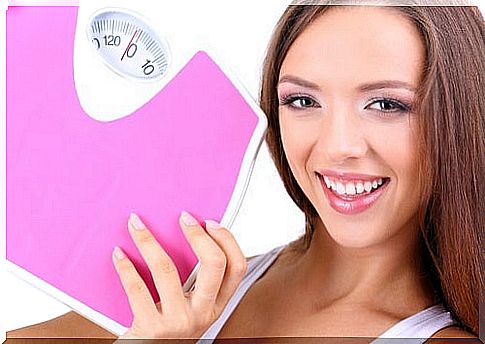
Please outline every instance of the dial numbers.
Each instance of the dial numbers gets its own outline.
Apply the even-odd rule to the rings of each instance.
[[[93,48],[110,68],[123,76],[140,80],[157,80],[165,75],[170,64],[168,46],[139,16],[125,11],[117,10],[105,10],[95,15],[90,22],[88,29],[88,37]]]

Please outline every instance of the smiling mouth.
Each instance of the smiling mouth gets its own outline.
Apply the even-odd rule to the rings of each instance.
[[[322,186],[324,192],[332,208],[338,212],[344,214],[354,214],[359,213],[367,209],[375,203],[380,197],[390,182],[390,178],[384,177],[338,173],[321,174],[316,172]]]

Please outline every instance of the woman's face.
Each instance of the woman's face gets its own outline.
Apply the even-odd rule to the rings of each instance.
[[[383,8],[354,6],[332,8],[308,26],[292,45],[282,65],[279,78],[278,95],[280,101],[279,118],[284,149],[292,171],[299,184],[318,212],[330,236],[341,245],[349,247],[367,247],[378,244],[395,235],[416,227],[415,221],[420,195],[417,171],[417,114],[412,110],[424,63],[424,47],[417,30],[410,21],[391,9]]]

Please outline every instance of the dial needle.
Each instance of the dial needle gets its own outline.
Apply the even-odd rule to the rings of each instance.
[[[137,33],[137,31],[136,29],[132,37],[123,54],[121,58],[121,62],[122,61],[124,57],[127,53],[127,52],[129,49],[133,40]]]

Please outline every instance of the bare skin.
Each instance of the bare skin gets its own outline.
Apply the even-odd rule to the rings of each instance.
[[[339,301],[318,310],[304,305],[314,305],[315,301],[301,283],[294,283],[295,277],[304,262],[304,255],[286,247],[274,262],[249,290],[225,324],[219,334],[217,338],[299,336],[328,336],[333,330],[334,336],[351,333],[355,336],[376,337],[386,329],[402,319],[415,313],[428,305],[423,307],[416,303],[405,313],[382,312],[369,310],[363,305],[358,306],[350,301]],[[78,314],[74,312],[70,312],[57,318],[38,324],[7,332],[7,338],[90,338],[117,339],[114,335]],[[448,327],[437,332],[430,338],[477,338],[467,332],[457,327]],[[337,313],[340,321],[334,321]],[[425,282],[423,288],[430,288]],[[432,304],[431,297],[427,303]],[[373,326],[368,320],[372,318]],[[291,295],[298,295],[297,299]]]
[[[296,98],[280,112],[283,143],[293,174],[320,215],[310,247],[303,253],[286,248],[266,272],[249,290],[218,334],[218,338],[299,336],[333,337],[350,336],[375,338],[400,321],[438,302],[431,284],[426,280],[419,264],[418,233],[416,219],[420,193],[416,186],[416,162],[413,117],[403,110],[395,111],[395,104],[389,103],[391,110],[387,112],[376,106],[387,101],[381,98],[413,99],[412,89],[418,86],[423,58],[423,47],[413,25],[393,12],[380,9],[331,10],[318,20],[299,37],[290,50],[282,67],[281,74],[289,76],[278,91]],[[353,215],[344,215],[331,208],[314,173],[317,168],[388,176],[391,181],[385,195],[369,209]],[[78,316],[70,314],[43,324],[9,333],[10,337],[32,334],[46,336],[112,336]],[[450,327],[433,334],[432,338],[475,338],[459,328]],[[374,87],[389,79],[396,80],[410,87]]]
[[[388,310],[380,310],[363,302],[359,303],[351,297],[343,297],[338,300],[331,301],[325,306],[316,306],[315,300],[304,283],[300,283],[296,278],[304,263],[304,257],[297,253],[285,249],[266,272],[249,290],[218,334],[218,338],[257,337],[321,337],[358,336],[375,338],[397,322],[420,311],[434,303],[426,300],[417,301],[407,308],[407,312],[395,313],[395,307]],[[431,338],[477,338],[469,333],[456,327],[448,327],[434,334]]]
[[[48,321],[34,325],[7,332],[7,338],[78,338],[108,338],[117,339],[114,335],[81,316],[75,312],[71,311],[63,315]]]
[[[285,249],[260,279],[253,285],[219,333],[218,338],[257,337],[296,336],[295,330],[302,332],[307,336],[320,335],[313,330],[318,328],[339,310],[335,309],[330,314],[325,315],[323,311],[319,314],[309,314],[303,315],[285,311],[278,310],[278,300],[284,300],[284,310],[294,306],[286,303],[292,299],[282,286],[291,282],[291,269],[296,267],[295,254]],[[116,336],[76,313],[71,311],[57,318],[38,324],[7,332],[7,338],[99,338],[116,340]],[[467,332],[455,327],[448,327],[434,334],[431,338],[476,338]],[[392,316],[380,316],[391,325],[399,320]],[[350,321],[365,319],[361,315],[355,316]],[[321,321],[317,327],[309,321],[316,322]],[[301,292],[297,291],[297,295],[304,296]],[[347,312],[349,316],[353,312]]]

